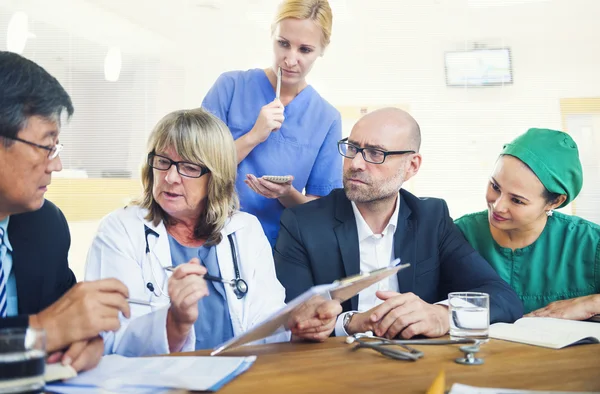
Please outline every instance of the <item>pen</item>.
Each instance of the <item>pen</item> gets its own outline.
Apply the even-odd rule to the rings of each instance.
[[[127,298],[128,303],[133,304],[147,306],[158,307],[162,306],[170,304],[168,303],[170,302],[160,303],[153,302],[137,299],[131,298]]]
[[[231,284],[231,281],[226,280],[219,277],[214,276],[206,274],[202,276],[205,280],[215,282],[220,282],[226,284]],[[165,270],[172,272],[175,270],[175,267],[169,266],[171,267],[165,267]]]
[[[281,67],[278,67],[277,76],[276,94],[276,98],[279,99],[280,97],[281,86],[281,82],[282,74]]]

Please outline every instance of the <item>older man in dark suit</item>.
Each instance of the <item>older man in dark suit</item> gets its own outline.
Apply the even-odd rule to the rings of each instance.
[[[67,262],[70,239],[69,230],[64,216],[56,206],[44,200],[44,194],[54,172],[63,169],[59,156],[62,146],[59,141],[61,113],[71,115],[73,111],[72,101],[59,82],[38,65],[14,53],[0,51],[0,328],[30,327],[44,329],[46,333],[47,351],[53,353],[51,361],[61,359],[63,363],[69,363],[78,371],[96,366],[103,353],[103,342],[99,332],[119,329],[119,312],[129,316],[126,287],[115,279],[77,284]]]
[[[400,187],[417,173],[423,160],[419,152],[421,139],[419,125],[407,112],[393,108],[386,108],[366,115],[357,122],[348,138],[339,142],[339,150],[344,159],[344,190],[335,190],[327,197],[286,210],[281,217],[281,228],[274,252],[278,278],[286,289],[287,300],[292,299],[313,285],[329,283],[339,278],[388,266],[393,259],[399,258],[410,267],[387,279],[364,290],[343,305],[344,312],[338,316],[335,331],[337,336],[372,330],[379,336],[408,338],[418,335],[433,337],[445,335],[449,330],[448,309],[443,303],[450,291],[482,291],[490,295],[490,320],[511,322],[522,316],[523,308],[516,294],[465,240],[449,215],[446,203],[440,199],[416,197]]]

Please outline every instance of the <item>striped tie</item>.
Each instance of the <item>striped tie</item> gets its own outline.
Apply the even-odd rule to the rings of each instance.
[[[6,317],[8,305],[7,304],[7,278],[5,274],[3,266],[3,262],[7,249],[3,242],[4,232],[2,228],[0,228],[0,318]]]

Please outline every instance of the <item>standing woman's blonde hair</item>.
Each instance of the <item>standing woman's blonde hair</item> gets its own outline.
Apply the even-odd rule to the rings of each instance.
[[[197,239],[206,239],[206,245],[218,244],[221,240],[221,232],[228,218],[240,208],[235,186],[237,167],[236,149],[232,135],[228,128],[220,119],[201,108],[190,110],[181,110],[170,113],[161,119],[155,127],[149,137],[148,146],[148,154],[167,151],[172,147],[183,160],[204,166],[210,171],[206,176],[210,175],[206,205],[194,230],[194,234]],[[153,169],[146,160],[142,168],[143,195],[137,204],[149,210],[145,220],[152,221],[155,226],[162,220],[166,225],[170,223],[171,219],[155,200],[153,194]]]
[[[300,20],[308,19],[313,21],[322,29],[322,38],[321,43],[324,49],[329,45],[332,29],[332,12],[328,0],[284,0],[279,6],[277,14],[271,27],[271,32],[274,36],[277,25],[283,20],[289,18],[302,19]]]

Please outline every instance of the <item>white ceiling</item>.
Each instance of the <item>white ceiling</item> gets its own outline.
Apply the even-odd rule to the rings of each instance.
[[[268,42],[269,26],[279,0],[0,0],[0,48],[5,48],[7,22],[14,11],[24,11],[30,16],[30,30],[38,37],[30,41],[26,50],[35,51],[36,56],[59,57],[69,53],[76,53],[77,59],[69,59],[84,67],[88,63],[97,65],[109,46],[120,46],[125,58],[134,59],[138,57],[167,59],[172,63],[188,67],[210,63],[215,56],[234,65],[265,65],[270,54]],[[489,42],[498,43],[525,34],[544,34],[546,29],[565,29],[565,34],[593,34],[600,14],[600,0],[330,0],[334,13],[334,28],[331,52],[341,56],[350,53],[354,54],[385,53],[386,40],[402,41],[410,45],[425,45],[429,42],[443,40],[454,46],[466,45],[472,42]],[[493,6],[500,3],[510,5],[505,7]],[[475,2],[479,7],[468,7]]]

